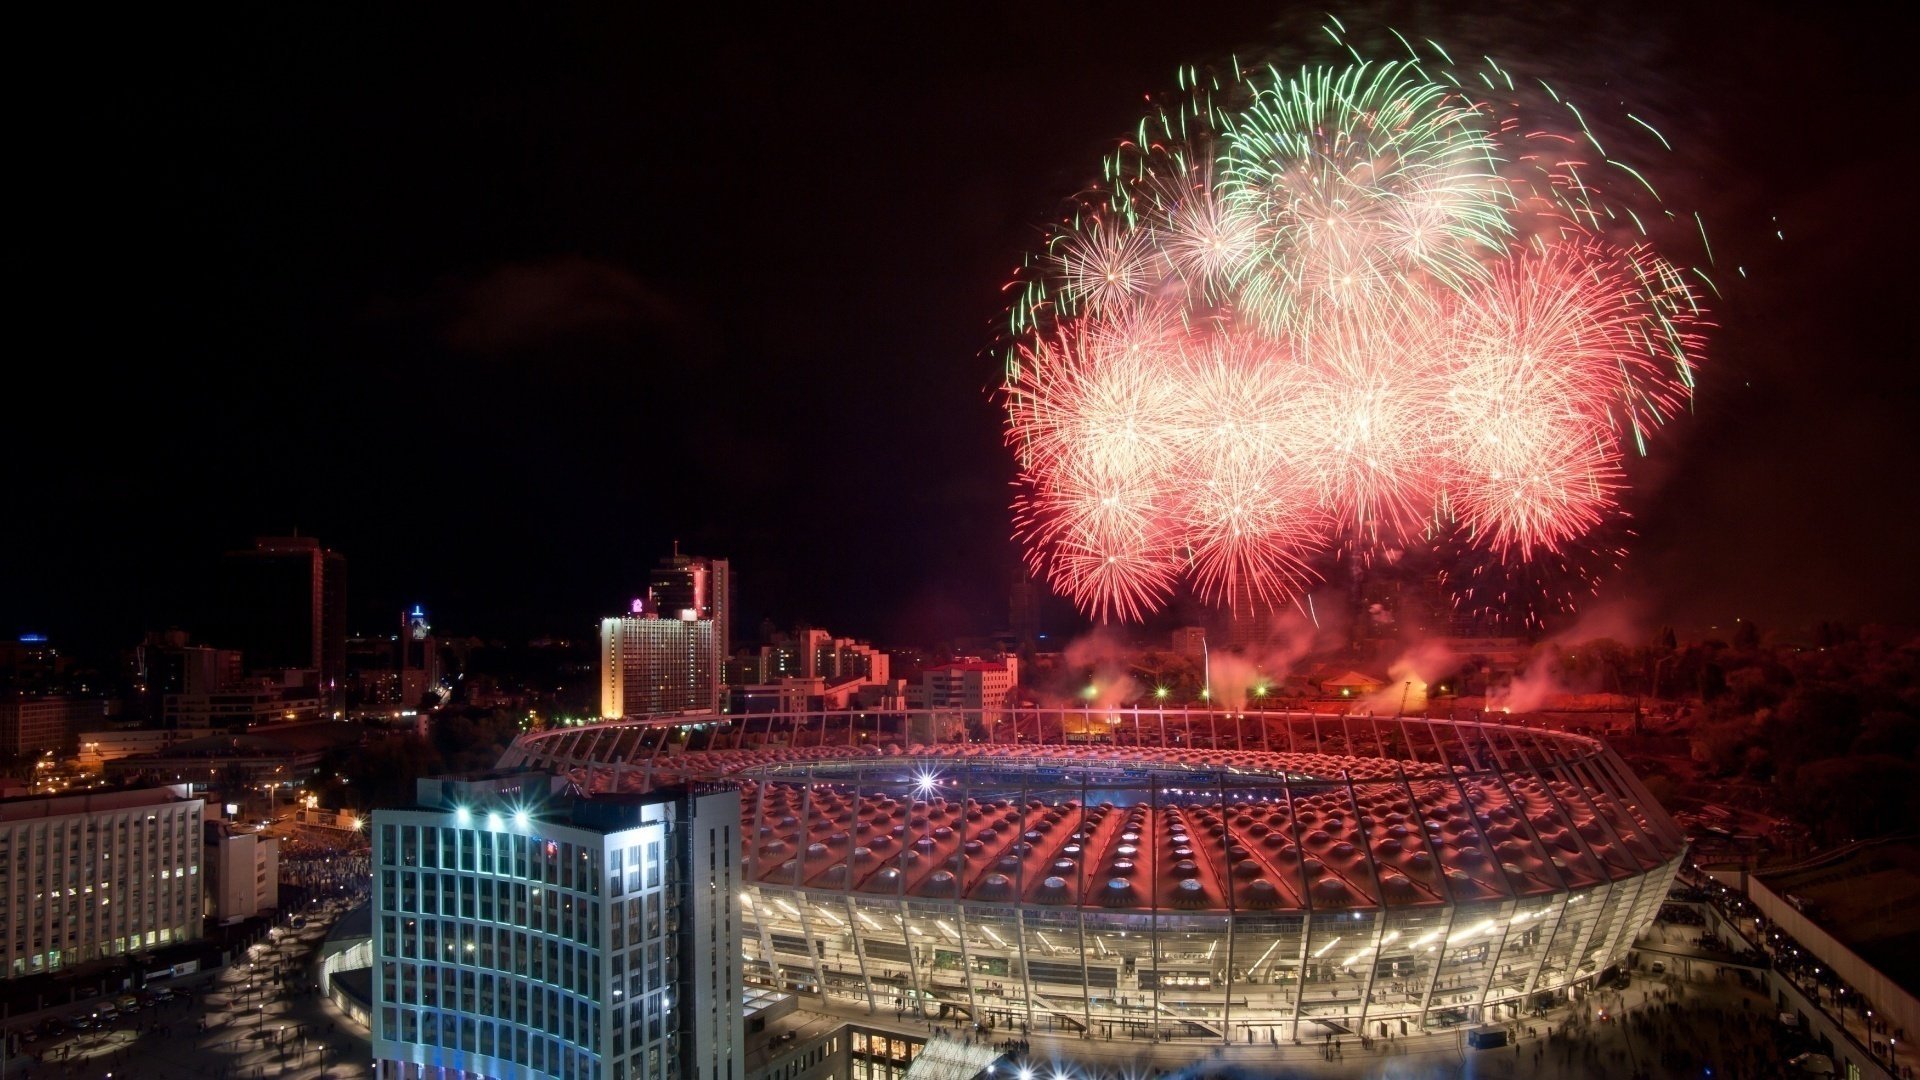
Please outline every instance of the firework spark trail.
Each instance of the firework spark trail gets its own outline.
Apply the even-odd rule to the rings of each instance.
[[[1682,271],[1647,245],[1641,214],[1609,202],[1592,180],[1608,166],[1655,194],[1642,172],[1610,158],[1583,115],[1555,93],[1544,120],[1493,62],[1473,80],[1417,57],[1399,62],[1205,79],[1183,70],[1184,104],[1154,111],[1106,163],[1107,186],[1084,197],[1015,286],[1007,383],[1008,436],[1021,465],[1015,522],[1031,568],[1096,618],[1140,619],[1165,604],[1184,580],[1205,599],[1234,608],[1283,604],[1314,584],[1321,555],[1345,551],[1359,558],[1422,543],[1475,554],[1486,565],[1455,574],[1458,603],[1506,595],[1533,562],[1588,581],[1586,544],[1617,515],[1627,456],[1689,403],[1705,319]],[[1502,97],[1482,99],[1460,89],[1477,84]]]

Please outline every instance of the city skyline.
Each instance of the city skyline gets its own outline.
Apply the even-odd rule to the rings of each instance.
[[[182,50],[189,77],[163,78],[151,58],[129,58],[128,73],[152,73],[150,97],[105,122],[157,170],[133,195],[28,240],[50,271],[29,288],[36,319],[105,301],[139,317],[64,323],[85,363],[47,369],[54,393],[104,419],[105,434],[77,440],[49,409],[27,415],[19,437],[34,459],[6,542],[0,630],[121,642],[190,619],[195,577],[219,552],[296,529],[347,555],[354,569],[352,632],[386,625],[396,604],[426,603],[449,632],[504,636],[589,632],[675,540],[740,567],[740,627],[811,620],[880,641],[925,640],[1003,627],[1016,570],[994,351],[1003,279],[1057,205],[1137,119],[1137,95],[1168,90],[1177,67],[1310,38],[1319,14],[1233,5],[1141,34],[1133,9],[1088,22],[1063,9],[997,13],[931,41],[901,24],[694,26],[672,50],[652,43],[635,16],[444,26],[403,15],[375,42],[342,18],[283,35],[272,25],[226,25]],[[1582,15],[1582,42],[1619,46],[1613,67],[1682,149],[1687,172],[1661,181],[1702,192],[1724,290],[1697,407],[1645,479],[1628,558],[1599,599],[1639,601],[1648,624],[1703,628],[1739,616],[1788,631],[1820,619],[1900,620],[1920,601],[1904,563],[1914,509],[1886,487],[1917,467],[1901,409],[1913,391],[1887,275],[1911,230],[1840,213],[1868,177],[1897,173],[1902,150],[1873,135],[1873,101],[1893,101],[1891,72],[1812,17],[1755,11],[1740,22],[1643,6]],[[1546,25],[1472,11],[1431,21],[1383,8],[1378,19],[1547,69],[1589,51]],[[104,287],[69,288],[109,237],[126,262]],[[1798,42],[1793,79],[1749,76],[1779,39]],[[1798,91],[1844,75],[1863,90],[1855,110]],[[76,147],[79,171],[110,177],[106,151]],[[110,189],[91,178],[57,194],[56,206]],[[1047,624],[1079,628],[1064,602],[1047,600]],[[1817,149],[1796,152],[1779,132],[1814,132]],[[1605,87],[1590,61],[1561,68]]]

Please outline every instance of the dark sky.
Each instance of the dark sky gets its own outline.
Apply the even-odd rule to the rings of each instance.
[[[1007,272],[1179,64],[1313,45],[1318,10],[1267,4],[993,4],[781,11],[637,5],[489,13],[468,6],[167,11],[164,23],[66,26],[41,38],[61,76],[20,97],[13,359],[7,366],[13,465],[0,547],[0,627],[107,645],[192,618],[215,554],[296,527],[349,555],[357,619],[370,622],[422,601],[452,633],[580,632],[623,601],[670,542],[734,559],[742,612],[898,642],[1001,626],[1014,569],[992,350]],[[1647,3],[1594,10],[1400,4],[1340,11],[1350,26],[1385,20],[1657,116],[1678,150],[1657,163],[1678,200],[1706,211],[1724,288],[1697,411],[1664,433],[1634,501],[1640,539],[1608,598],[1632,597],[1650,617],[1696,626],[1739,615],[1786,627],[1821,618],[1910,620],[1916,603],[1916,369],[1911,328],[1913,143],[1896,119],[1912,113],[1897,39],[1828,4],[1814,13]]]

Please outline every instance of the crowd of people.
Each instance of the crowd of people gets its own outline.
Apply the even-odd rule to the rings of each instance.
[[[281,884],[301,890],[312,898],[364,898],[370,890],[370,857],[366,851],[302,851],[289,854],[283,847],[279,876]]]

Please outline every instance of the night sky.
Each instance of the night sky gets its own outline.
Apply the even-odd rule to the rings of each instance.
[[[45,38],[63,73],[21,98],[13,353],[8,379],[11,479],[0,537],[0,632],[38,630],[81,645],[129,645],[143,629],[192,624],[218,552],[296,528],[348,554],[356,623],[375,628],[418,601],[452,634],[580,633],[624,603],[668,544],[734,559],[743,625],[808,621],[883,642],[926,641],[1003,626],[1015,568],[993,353],[1008,271],[1180,64],[1240,55],[1326,59],[1316,6],[1037,4],[871,7],[846,15],[626,5],[488,15],[464,7],[294,8],[166,12],[166,23],[71,26]],[[1912,101],[1898,39],[1829,4],[1809,13],[1637,3],[1475,16],[1452,4],[1337,9],[1350,28],[1383,21],[1655,117],[1678,151],[1646,163],[1672,204],[1705,211],[1723,289],[1696,412],[1665,430],[1637,475],[1635,554],[1602,599],[1630,601],[1641,619],[1695,629],[1741,616],[1787,630],[1823,618],[1912,622],[1920,591],[1912,301]]]

